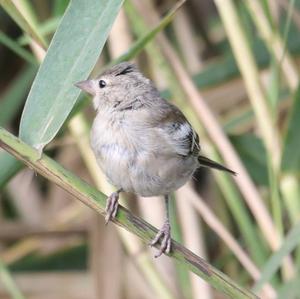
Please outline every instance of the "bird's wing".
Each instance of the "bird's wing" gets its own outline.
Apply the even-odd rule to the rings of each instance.
[[[199,140],[198,134],[194,130],[181,111],[176,107],[168,103],[168,105],[161,114],[158,118],[157,122],[158,126],[158,129],[166,142],[175,153],[182,156],[189,156],[191,155],[198,156],[200,151]]]

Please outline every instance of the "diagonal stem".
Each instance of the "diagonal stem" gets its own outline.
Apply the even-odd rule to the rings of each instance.
[[[89,185],[71,172],[65,169],[58,163],[44,154],[40,157],[39,152],[23,142],[19,139],[4,129],[0,127],[0,146],[18,159],[22,161],[28,166],[40,174],[64,189],[85,204],[103,216],[105,213],[105,200],[106,196],[102,193]],[[216,269],[201,258],[194,254],[183,246],[173,241],[173,251],[169,256],[186,265],[186,267],[209,283],[218,290],[231,298],[242,299],[250,298],[253,299],[258,297],[249,291],[240,287],[228,277],[224,274]],[[155,228],[140,218],[133,215],[125,208],[120,207],[116,218],[113,222],[140,237],[144,242],[149,243],[158,231]]]

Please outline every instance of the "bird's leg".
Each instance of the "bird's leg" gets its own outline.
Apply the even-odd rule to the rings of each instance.
[[[107,224],[111,219],[115,218],[116,215],[118,210],[118,205],[119,193],[123,191],[122,188],[112,193],[107,199],[106,203],[106,207],[105,211],[106,211],[105,223]]]
[[[169,220],[169,204],[168,206],[169,199],[169,195],[165,195],[165,204],[166,214],[164,224],[155,237],[152,241],[150,245],[153,246],[158,243],[159,240],[161,240],[161,243],[159,251],[155,256],[156,258],[162,255],[162,253],[170,253],[171,249],[171,228]]]

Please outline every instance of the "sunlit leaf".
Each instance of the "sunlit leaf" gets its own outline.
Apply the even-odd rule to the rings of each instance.
[[[75,82],[86,79],[93,68],[97,60],[106,40],[111,27],[122,4],[122,0],[103,1],[95,0],[73,0],[70,4],[54,36],[45,58],[39,70],[27,100],[22,116],[20,130],[20,137],[25,141],[41,151],[46,144],[52,140],[66,119],[73,107],[80,92],[80,90],[74,86]]]

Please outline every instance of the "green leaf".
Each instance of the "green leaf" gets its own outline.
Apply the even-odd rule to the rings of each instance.
[[[300,150],[299,152],[300,144],[299,132],[300,122],[300,85],[295,92],[293,106],[290,112],[290,116],[288,124],[286,129],[286,133],[284,143],[282,162],[282,169],[285,171],[299,171],[300,167]]]
[[[300,278],[298,275],[296,278],[289,281],[285,282],[282,286],[278,291],[278,294],[277,299],[299,299],[300,297],[299,292]]]
[[[63,14],[67,7],[70,1],[68,0],[56,0],[52,1],[53,10],[53,14],[56,16],[59,16]]]
[[[45,48],[46,44],[44,40],[41,36],[29,22],[25,19],[23,15],[11,0],[0,0],[1,5],[4,9],[19,26],[19,27],[35,40],[41,47]]]
[[[22,106],[25,99],[26,92],[27,93],[37,71],[37,67],[31,66],[32,67],[27,67],[23,70],[18,75],[7,89],[3,96],[0,99],[1,104],[0,115],[0,126],[6,126],[12,119],[16,117],[17,113],[20,111],[21,104]]]
[[[20,137],[26,142],[32,145],[40,151],[42,151],[43,147],[53,139],[64,122],[72,109],[80,92],[80,90],[74,86],[76,82],[87,78],[97,60],[106,40],[111,27],[124,0],[101,1],[97,0],[73,0],[68,7],[60,25],[55,34],[43,63],[40,68],[29,95],[22,116],[20,130]]]
[[[31,64],[36,65],[38,65],[36,58],[27,50],[21,47],[18,43],[13,40],[8,36],[2,32],[0,30],[0,43],[2,44],[11,50],[16,54]]]
[[[292,252],[292,250],[296,248],[300,242],[300,222],[298,222],[289,232],[284,240],[283,239],[282,245],[279,250],[276,251],[269,259],[264,266],[261,271],[261,276],[259,280],[258,280],[253,288],[255,292],[259,291],[265,283],[269,282],[273,276],[280,267],[284,258]]]
[[[21,170],[24,166],[19,160],[17,160],[12,156],[6,152],[2,151],[4,152],[0,152],[0,166],[1,164],[0,171],[0,191],[13,176]]]
[[[263,145],[261,140],[252,134],[248,133],[249,134],[230,136],[230,139],[235,147],[241,158],[249,173],[255,182],[260,185],[267,185],[269,184],[266,160],[267,159],[265,149]]]
[[[1,104],[0,115],[0,126],[5,126],[14,118],[15,118],[22,104],[25,97],[25,93],[29,90],[29,87],[33,80],[35,74],[37,70],[37,67],[31,66],[32,67],[27,67],[23,70],[20,73],[17,77],[13,82],[4,95],[0,99]],[[0,190],[4,187],[9,180],[20,170],[23,168],[22,163],[6,152],[0,152]]]
[[[3,262],[4,261],[0,260],[0,279],[2,282],[7,291],[10,295],[10,298],[15,299],[26,299],[18,288],[12,277],[12,276],[9,270]]]

